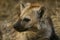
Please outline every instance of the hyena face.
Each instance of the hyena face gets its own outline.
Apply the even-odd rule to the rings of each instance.
[[[24,33],[24,31],[26,36],[23,36],[24,34],[22,35],[23,37],[22,37],[23,40],[23,37],[27,38],[27,40],[35,40],[39,38],[39,40],[53,40],[54,39],[55,40],[55,38],[58,39],[56,38],[55,32],[53,27],[53,25],[51,20],[51,18],[46,15],[46,16],[44,15],[45,13],[44,11],[45,11],[45,8],[39,4],[37,3],[32,3],[32,4],[29,3],[25,5],[24,4],[21,4],[20,6],[21,8],[20,9],[21,9],[21,13],[18,21],[16,22],[16,24],[14,25],[14,27],[16,30],[19,31],[19,32]],[[44,17],[45,16],[45,17]],[[47,16],[47,17],[46,17]],[[25,40],[25,39],[24,40]]]
[[[44,7],[37,3],[33,3],[33,4],[28,3],[24,5],[25,4],[22,4],[20,5],[21,9],[20,7],[21,11],[20,18],[17,23],[16,25],[15,23],[15,27],[16,27],[20,30],[24,30],[28,29],[33,28],[37,29],[40,28],[40,24],[39,20],[40,20],[44,13],[44,9],[46,9]]]

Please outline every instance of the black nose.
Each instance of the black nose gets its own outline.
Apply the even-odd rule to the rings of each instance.
[[[16,31],[21,32],[28,30],[29,29],[22,27],[24,26],[20,24],[20,21],[17,21],[13,26],[13,27]]]
[[[23,21],[25,22],[29,22],[31,20],[27,18],[24,18]]]

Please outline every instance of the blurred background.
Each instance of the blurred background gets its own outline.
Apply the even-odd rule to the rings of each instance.
[[[29,2],[40,2],[44,4],[46,8],[47,6],[48,9],[46,10],[48,11],[47,14],[48,12],[51,17],[54,25],[54,26],[56,34],[60,37],[60,0],[0,0],[0,30],[4,31],[1,29],[4,27],[1,27],[3,23],[4,25],[5,22],[10,23],[11,21],[12,25],[16,20],[18,16],[20,13],[20,5],[19,7],[20,1]]]

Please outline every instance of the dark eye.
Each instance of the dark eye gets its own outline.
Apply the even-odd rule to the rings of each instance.
[[[23,21],[28,22],[31,20],[27,18],[24,18]]]

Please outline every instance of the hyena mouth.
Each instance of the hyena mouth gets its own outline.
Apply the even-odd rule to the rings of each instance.
[[[19,32],[23,32],[29,30],[26,28],[27,29],[24,28],[14,27],[15,30]]]
[[[31,31],[32,31],[36,32],[37,30],[37,28],[33,27],[33,26],[25,28],[18,23],[17,23],[13,25],[14,29],[19,32]]]
[[[19,32],[31,31],[36,32],[38,31],[38,29],[34,27],[31,26],[31,27],[26,28],[18,26],[14,26],[14,29]]]
[[[20,24],[21,23],[17,23],[13,25],[13,27],[16,31],[21,32],[27,31],[31,28],[23,28],[25,27]]]
[[[14,29],[19,32],[23,32],[28,30],[28,28],[25,28],[20,25],[14,25]]]

